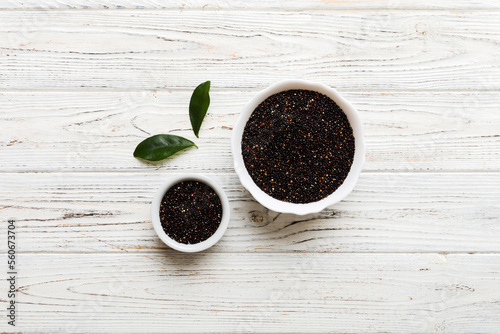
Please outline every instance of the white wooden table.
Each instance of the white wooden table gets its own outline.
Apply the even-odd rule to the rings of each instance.
[[[2,279],[7,275],[7,218],[17,221],[17,327],[6,325],[7,283],[1,280],[2,332],[89,333],[184,332],[368,332],[500,333],[500,3],[496,0],[346,1],[295,0],[216,1],[105,0],[4,0],[0,2],[0,194]],[[358,108],[364,121],[367,141],[367,162],[356,189],[344,201],[321,212],[303,217],[270,212],[257,203],[240,184],[234,172],[230,150],[230,132],[245,102],[258,91],[284,78],[309,79],[335,87]],[[201,254],[182,254],[166,248],[155,235],[150,220],[150,202],[157,187],[167,176],[183,172],[202,173],[221,183],[230,198],[232,219],[226,235],[216,246]],[[136,143],[154,133],[173,133],[193,139],[187,108],[192,89],[205,80],[212,80],[211,105],[195,149],[188,150],[160,164],[149,165],[132,158]]]

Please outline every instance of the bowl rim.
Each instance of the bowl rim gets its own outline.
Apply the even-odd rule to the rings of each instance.
[[[168,246],[178,251],[185,252],[199,252],[210,248],[220,240],[226,231],[229,223],[230,213],[230,208],[228,198],[220,185],[207,176],[195,174],[185,173],[184,174],[174,175],[169,175],[168,180],[161,185],[160,186],[153,197],[151,209],[151,218],[154,229],[159,238]],[[206,184],[212,188],[220,198],[222,206],[222,216],[220,224],[216,231],[212,236],[205,240],[195,244],[185,244],[177,242],[166,234],[161,225],[161,221],[159,215],[160,206],[164,195],[171,187],[180,182],[185,181],[198,181]]]
[[[260,204],[271,210],[278,212],[302,215],[319,212],[327,207],[340,201],[344,198],[354,189],[365,162],[365,143],[363,126],[361,118],[356,108],[334,89],[321,83],[304,80],[294,79],[288,79],[277,82],[257,93],[254,97],[250,99],[244,107],[233,129],[231,139],[231,147],[234,163],[234,168],[242,184]],[[270,196],[260,189],[251,178],[244,164],[241,147],[241,144],[244,128],[249,118],[257,106],[268,97],[274,94],[291,89],[300,89],[316,91],[330,97],[345,113],[352,128],[355,139],[355,150],[353,162],[350,170],[342,185],[331,194],[325,198],[319,201],[308,203],[292,203],[281,201]]]

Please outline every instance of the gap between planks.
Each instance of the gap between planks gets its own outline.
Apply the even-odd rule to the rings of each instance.
[[[440,255],[467,255],[471,256],[478,255],[500,255],[500,251],[479,251],[475,252],[465,251],[447,251],[443,252],[429,251],[420,251],[416,252],[408,251],[312,251],[308,250],[292,251],[261,251],[257,252],[239,251],[212,251],[209,249],[205,251],[195,253],[193,254],[202,254],[206,253],[215,254],[287,254],[295,255],[304,254],[359,254],[363,255],[376,254],[418,254],[427,255],[431,254]],[[164,253],[165,256],[175,254],[184,255],[189,257],[192,253],[184,253],[170,249],[162,249],[154,250],[149,249],[145,250],[134,250],[130,252],[127,249],[122,252],[112,251],[83,251],[79,252],[73,251],[64,252],[58,251],[17,251],[16,255],[81,255],[110,254],[121,256],[125,253],[129,253],[132,255],[158,255]]]
[[[173,87],[171,88],[134,89],[115,89],[111,88],[95,89],[84,88],[80,89],[73,89],[75,88],[65,89],[58,88],[50,89],[40,89],[0,88],[0,94],[5,93],[90,93],[120,93],[143,92],[157,92],[161,93],[168,92],[191,92],[195,89]],[[452,89],[448,90],[444,89],[389,89],[384,90],[376,89],[338,89],[333,86],[330,87],[337,89],[339,93],[360,93],[373,94],[390,92],[391,93],[452,93],[461,94],[465,93],[469,94],[474,93],[491,93],[500,92],[500,89],[493,88],[491,89],[478,89],[462,90]],[[246,93],[257,93],[269,86],[262,86],[254,89],[244,88],[223,88],[211,87],[209,92],[224,93],[231,93],[235,92]],[[303,80],[315,82],[315,80],[311,80],[299,78],[290,78],[292,79]],[[280,79],[275,82],[281,81]]]
[[[362,171],[362,174],[480,174],[484,173],[489,174],[496,174],[500,173],[500,169],[496,170],[488,170],[484,169],[470,170],[466,169],[460,170],[432,170],[378,170]],[[97,170],[92,170],[39,170],[41,171],[33,170],[24,170],[20,171],[6,170],[4,171],[0,170],[0,174],[72,174],[70,173],[79,174],[111,174],[116,173],[143,174],[145,170],[129,170],[125,169],[121,170]],[[155,169],[157,173],[166,175],[183,173],[183,171],[179,169],[163,169],[168,166],[163,165]],[[226,171],[202,170],[204,171],[190,171],[187,173],[202,174],[208,174],[212,175],[221,174],[237,174]]]

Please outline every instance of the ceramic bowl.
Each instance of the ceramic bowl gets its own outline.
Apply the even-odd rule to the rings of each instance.
[[[206,176],[194,174],[181,174],[183,175],[169,176],[168,181],[161,185],[157,191],[152,201],[151,216],[152,214],[152,223],[155,231],[158,236],[165,244],[174,249],[183,252],[199,252],[208,249],[220,240],[228,227],[230,212],[229,202],[225,193],[221,187],[214,181]],[[198,181],[206,184],[212,188],[220,198],[222,206],[222,220],[216,232],[209,238],[199,243],[193,244],[185,244],[175,241],[166,234],[161,224],[159,212],[161,202],[166,192],[173,186],[182,181]]]
[[[355,186],[364,164],[365,160],[365,146],[363,126],[360,116],[354,106],[345,99],[334,89],[320,83],[316,83],[302,80],[284,80],[273,85],[256,94],[244,107],[236,124],[233,129],[232,134],[231,145],[235,170],[242,184],[260,204],[273,211],[301,215],[318,212],[329,206],[338,202],[344,198],[352,191]],[[267,98],[273,94],[292,89],[300,89],[316,91],[330,97],[344,111],[353,130],[355,141],[355,152],[353,162],[349,173],[342,185],[331,194],[322,200],[305,204],[285,202],[274,198],[262,191],[255,183],[250,176],[244,164],[242,153],[241,145],[244,128],[251,115],[257,106]]]

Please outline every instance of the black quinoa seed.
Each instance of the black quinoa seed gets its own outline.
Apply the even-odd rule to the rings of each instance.
[[[173,186],[165,193],[160,206],[160,219],[164,232],[171,238],[180,243],[187,244],[193,244],[201,242],[207,239],[215,233],[219,226],[222,218],[222,207],[221,200],[213,189],[204,183],[196,181],[183,181]]]
[[[346,115],[332,99],[318,92],[307,90],[288,90],[273,95],[266,99],[254,110],[245,127],[242,140],[242,154],[247,171],[259,188],[272,197],[286,202],[297,203],[307,203],[319,201],[331,194],[342,185],[350,170],[354,156],[355,146],[353,132]]]

